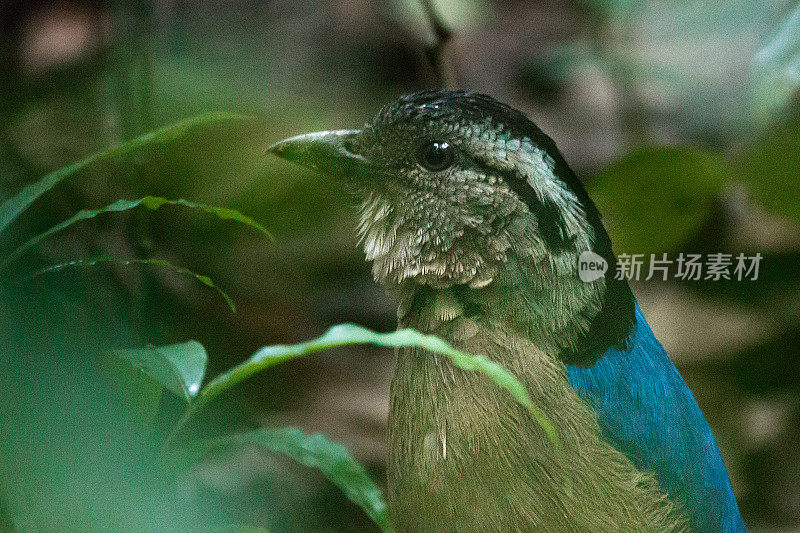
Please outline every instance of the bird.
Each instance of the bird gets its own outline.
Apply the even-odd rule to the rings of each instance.
[[[504,366],[526,387],[534,403],[549,417],[561,444],[556,448],[530,413],[484,375],[455,367],[448,359],[418,348],[398,348],[390,392],[387,455],[387,503],[393,525],[399,531],[505,532],[554,531],[599,532],[746,532],[718,445],[695,398],[649,326],[624,276],[615,275],[617,263],[601,214],[553,141],[523,113],[486,95],[461,91],[429,90],[403,96],[385,106],[363,128],[302,134],[271,145],[272,154],[340,180],[359,202],[358,236],[374,276],[398,301],[398,325],[440,337],[464,352],[482,355]],[[609,265],[605,273],[587,282],[578,273],[579,258],[589,252]]]

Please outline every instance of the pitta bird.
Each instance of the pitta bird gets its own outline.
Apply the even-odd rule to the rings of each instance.
[[[401,531],[505,532],[554,531],[602,532],[736,532],[745,530],[716,441],[695,399],[656,338],[624,279],[615,279],[616,261],[600,213],[552,140],[522,113],[485,95],[447,91],[428,91],[405,96],[385,107],[362,129],[319,132],[287,139],[270,147],[274,154],[344,180],[362,200],[359,234],[376,280],[398,296],[400,325],[437,335],[463,351],[486,356],[513,371],[554,425],[564,449],[558,452],[529,413],[483,375],[454,367],[447,359],[420,349],[399,349],[391,389],[388,458],[388,504],[395,527]],[[587,283],[578,274],[578,258],[589,251],[609,263],[607,274]]]

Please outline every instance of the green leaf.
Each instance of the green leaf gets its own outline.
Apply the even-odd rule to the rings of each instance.
[[[320,434],[305,434],[296,428],[261,428],[248,432],[215,438],[189,445],[186,450],[207,453],[234,447],[257,447],[273,452],[284,454],[304,465],[318,469],[332,482],[337,485],[352,502],[361,507],[374,522],[384,531],[392,531],[386,505],[382,493],[359,463],[354,459],[343,445],[329,441]]]
[[[136,264],[144,264],[158,266],[166,268],[176,273],[191,276],[201,283],[212,289],[220,295],[228,305],[232,312],[237,311],[233,301],[227,293],[214,284],[210,277],[196,273],[183,267],[175,265],[165,260],[159,259],[127,259],[104,256],[99,257],[83,258],[69,261],[48,267],[35,272],[25,278],[28,279],[68,268],[80,266],[91,266],[103,263],[109,263],[125,265]]]
[[[258,526],[234,524],[228,524],[220,526],[212,526],[210,533],[269,533],[269,530],[263,527]]]
[[[184,199],[171,200],[166,198],[154,196],[148,196],[134,200],[119,200],[107,206],[96,209],[83,209],[68,219],[35,236],[9,254],[0,266],[0,271],[26,251],[44,239],[67,228],[80,221],[90,219],[107,212],[119,212],[129,210],[141,205],[152,211],[159,209],[162,205],[181,206],[201,210],[224,220],[232,220],[253,227],[271,239],[271,235],[265,228],[249,217],[233,209],[192,202]]]
[[[780,24],[776,32],[756,54],[753,61],[753,69],[756,111],[762,114],[766,114],[776,108],[784,105],[792,96],[800,86],[800,3],[786,17]]]
[[[616,253],[637,254],[667,252],[685,242],[698,231],[713,211],[715,201],[727,177],[727,168],[723,159],[716,154],[689,148],[656,147],[637,150],[617,163],[613,164],[588,184],[589,192],[603,214]]]
[[[387,347],[419,347],[448,357],[454,365],[462,369],[478,371],[484,374],[509,393],[521,404],[526,407],[545,433],[550,442],[560,451],[561,444],[554,426],[545,413],[534,404],[524,386],[516,377],[500,365],[481,355],[470,355],[455,349],[449,343],[435,336],[423,334],[411,329],[403,329],[388,333],[378,333],[354,324],[343,324],[332,327],[319,338],[293,345],[278,345],[263,347],[256,352],[246,361],[234,367],[210,381],[203,389],[179,422],[165,445],[165,449],[194,413],[221,393],[255,374],[279,363],[319,351],[336,347],[360,344],[371,344]]]
[[[164,385],[127,359],[121,357],[112,349],[106,353],[102,363],[102,368],[107,378],[111,391],[115,397],[121,400],[121,407],[127,418],[137,421],[147,428],[151,427],[158,414],[164,389]]]
[[[800,122],[794,121],[772,131],[753,145],[742,158],[736,163],[737,177],[747,184],[751,192],[767,210],[776,215],[800,220]]]
[[[222,112],[213,112],[194,117],[153,131],[104,151],[97,152],[77,162],[49,173],[40,180],[25,187],[20,193],[0,204],[0,234],[26,209],[38,198],[60,182],[86,167],[94,163],[120,156],[145,146],[166,143],[177,139],[185,135],[196,127],[226,121],[239,121],[252,120],[252,118],[244,115]]]
[[[154,379],[165,388],[177,396],[188,402],[198,393],[204,376],[207,362],[207,354],[205,348],[197,341],[191,340],[183,343],[157,347],[151,347],[135,349],[120,349],[110,350],[109,354],[129,363],[135,368]]]

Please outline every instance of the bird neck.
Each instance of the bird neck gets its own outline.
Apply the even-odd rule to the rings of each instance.
[[[537,237],[538,219],[528,210],[519,208],[519,201],[509,201],[506,209],[489,209],[484,219],[464,221],[448,211],[454,206],[434,204],[431,196],[408,198],[399,203],[373,194],[364,203],[359,231],[367,258],[372,261],[374,278],[399,296],[401,325],[415,324],[425,332],[435,332],[439,326],[461,316],[504,322],[530,340],[568,364],[591,365],[610,347],[624,347],[634,324],[634,299],[626,282],[610,275],[588,282],[581,281],[576,270],[581,252],[592,251],[606,260],[609,274],[616,272],[616,264],[607,235],[598,220],[589,230],[585,239],[570,239],[569,245],[557,248],[549,247]],[[462,220],[454,229],[442,221]]]
[[[394,525],[403,531],[435,531],[444,523],[456,531],[558,531],[568,522],[578,531],[684,531],[683,520],[651,474],[637,470],[630,460],[604,440],[595,414],[568,383],[563,362],[523,336],[498,312],[468,317],[470,305],[455,288],[444,290],[419,288],[402,322],[407,326],[434,332],[464,352],[481,355],[502,365],[517,377],[529,393],[534,404],[547,414],[563,446],[562,456],[522,406],[483,375],[456,367],[448,359],[414,347],[399,348],[390,395],[388,455],[387,459],[388,503]]]
[[[469,318],[484,325],[495,324],[516,332],[552,356],[557,356],[567,363],[573,362],[566,354],[583,353],[590,344],[586,337],[592,329],[594,321],[603,319],[602,312],[615,304],[606,302],[606,280],[602,278],[592,283],[585,283],[576,276],[574,267],[564,264],[570,258],[546,257],[535,262],[530,258],[511,257],[499,267],[491,282],[484,287],[474,288],[464,284],[441,288],[407,282],[397,288],[400,301],[398,316],[401,325],[416,328],[428,333],[438,333],[449,330],[448,325],[458,318]]]

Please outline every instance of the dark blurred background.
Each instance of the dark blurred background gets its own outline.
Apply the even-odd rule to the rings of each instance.
[[[439,83],[427,57],[434,34],[417,0],[293,0],[257,1],[164,0],[132,2],[7,0],[0,5],[0,202],[54,169],[155,128],[206,110],[228,110],[257,114],[257,123],[208,128],[166,148],[151,148],[85,169],[38,201],[0,241],[3,250],[84,208],[151,194],[236,207],[269,228],[276,240],[178,208],[105,215],[47,241],[23,260],[20,271],[91,254],[164,258],[210,276],[239,304],[235,315],[210,291],[186,278],[148,267],[99,267],[54,273],[28,286],[37,307],[21,296],[0,301],[0,318],[9,326],[12,315],[29,317],[50,351],[76,336],[86,351],[197,339],[209,349],[211,376],[249,356],[260,345],[304,341],[345,320],[388,332],[396,326],[395,304],[373,282],[354,237],[356,210],[340,185],[267,155],[264,147],[285,137],[309,131],[358,127],[391,98]],[[650,323],[693,390],[718,439],[746,522],[755,531],[800,531],[800,112],[800,7],[788,0],[646,0],[442,0],[433,3],[453,35],[440,57],[453,86],[489,94],[525,111],[555,141],[601,205],[617,253],[762,253],[759,279],[741,282],[638,282],[632,287]],[[359,348],[325,353],[277,368],[248,382],[204,416],[217,428],[294,424],[345,444],[383,485],[384,433],[393,356],[389,350]],[[287,461],[252,451],[206,462],[182,483],[186,492],[229,509],[244,523],[261,523],[276,531],[362,531],[374,526],[320,475]],[[55,384],[69,375],[69,359],[48,362]],[[48,323],[32,319],[36,313],[53,315]],[[27,343],[29,363],[40,354]],[[682,160],[705,162],[685,170]]]

